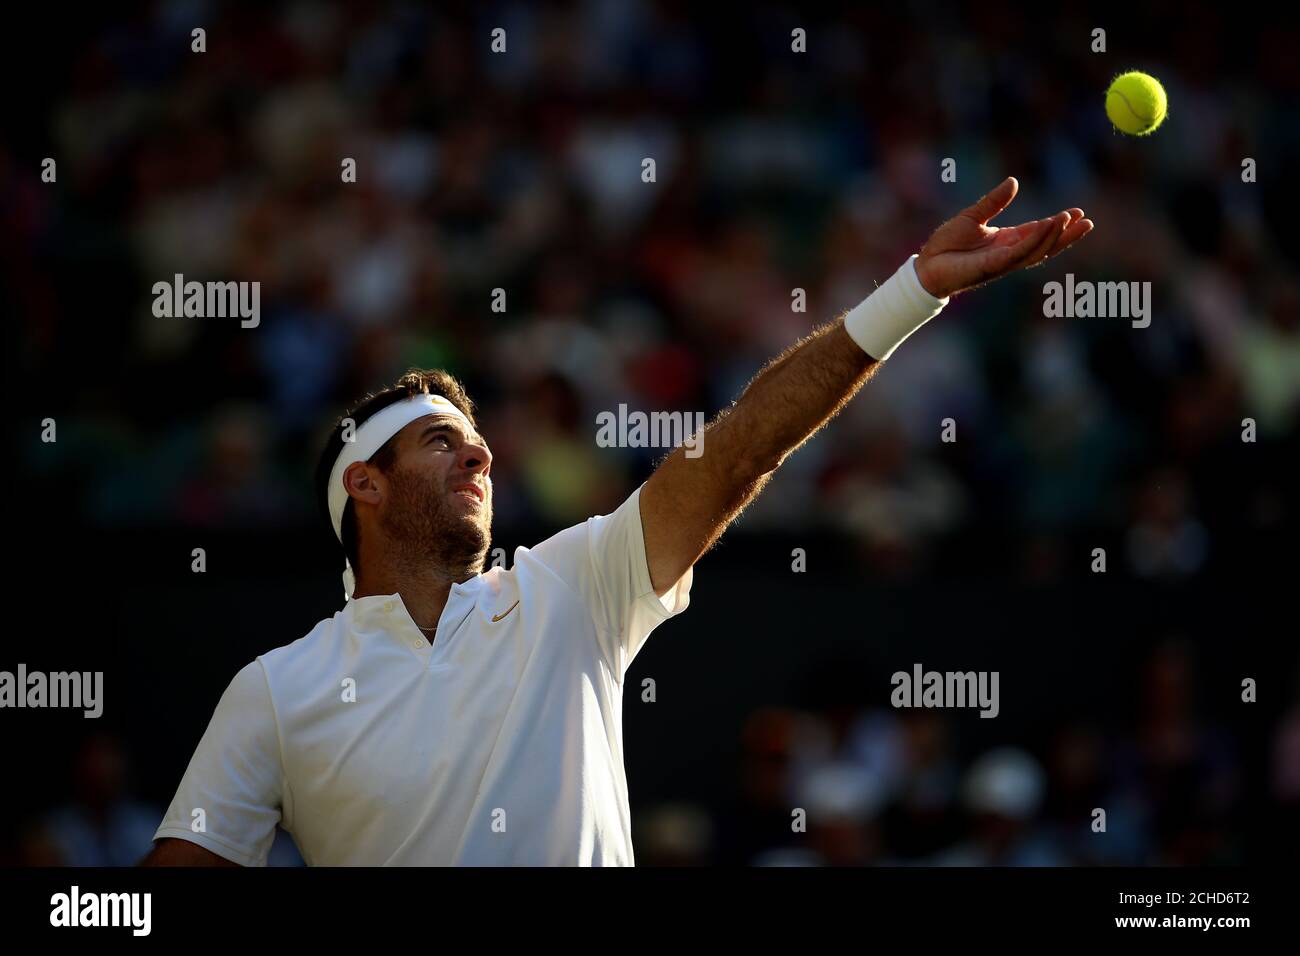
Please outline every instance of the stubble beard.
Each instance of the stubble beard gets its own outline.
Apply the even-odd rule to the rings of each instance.
[[[450,508],[446,487],[441,479],[421,477],[399,469],[389,475],[390,502],[380,521],[389,542],[395,563],[421,572],[436,567],[455,580],[482,572],[489,544],[492,512],[490,502],[485,499],[478,512],[456,513]]]

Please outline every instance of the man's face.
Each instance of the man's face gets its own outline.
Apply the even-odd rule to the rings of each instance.
[[[396,437],[395,463],[380,479],[386,490],[379,514],[380,525],[394,546],[419,560],[428,559],[445,566],[481,568],[489,544],[492,514],[492,485],[489,475],[492,458],[484,439],[461,419],[436,413],[408,424]]]

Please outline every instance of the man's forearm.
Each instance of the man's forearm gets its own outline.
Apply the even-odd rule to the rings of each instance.
[[[785,351],[759,373],[732,408],[705,431],[705,456],[715,456],[728,464],[733,488],[747,486],[775,470],[788,456],[835,415],[869,378],[878,362],[887,358],[900,343],[943,308],[948,299],[938,299],[923,286],[919,271],[920,257],[912,257],[864,302]]]
[[[732,406],[719,414],[704,430],[701,455],[687,458],[684,447],[677,447],[658,468],[642,492],[640,505],[650,577],[657,593],[663,594],[718,538],[724,529],[760,491],[781,462],[831,419],[871,376],[878,362],[864,351],[845,330],[843,319],[839,317],[788,348],[759,372]]]
[[[832,419],[868,380],[879,363],[860,348],[846,332],[841,316],[788,348],[755,376],[737,401],[705,430],[704,456],[727,462],[736,485],[748,485],[775,470],[789,455]]]
[[[640,506],[648,565],[656,591],[662,595],[715,542],[725,528],[758,493],[781,463],[840,411],[900,343],[943,308],[947,300],[934,298],[922,285],[911,258],[858,306],[794,344],[760,371],[733,406],[723,412],[705,429],[698,458],[687,458],[683,448],[676,449],[655,472],[641,494]]]

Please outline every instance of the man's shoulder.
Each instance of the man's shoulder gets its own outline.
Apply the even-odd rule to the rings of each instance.
[[[345,612],[341,610],[330,617],[322,619],[305,635],[289,643],[260,654],[249,666],[258,665],[266,672],[269,681],[273,675],[286,676],[299,672],[304,668],[316,668],[323,657],[333,656],[322,652],[342,641],[343,629],[339,625],[341,615]]]
[[[635,518],[639,529],[639,499],[644,482],[620,501],[613,503],[601,513],[595,514],[567,526],[531,547],[518,547],[515,551],[515,566],[521,565],[521,558],[541,565],[564,566],[584,563],[589,557],[593,541],[598,542],[609,535],[610,530],[617,527],[625,527]]]
[[[503,581],[512,577],[521,582],[567,581],[586,565],[588,557],[588,534],[585,522],[565,529],[531,547],[521,545],[515,549],[511,566],[508,570],[503,569]]]

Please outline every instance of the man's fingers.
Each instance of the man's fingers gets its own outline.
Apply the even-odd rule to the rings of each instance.
[[[993,241],[999,245],[1009,246],[1016,250],[1018,255],[1023,249],[1023,243],[1041,236],[1053,221],[1053,216],[1031,221],[1014,226],[999,227]]]
[[[1082,209],[1072,207],[1052,217],[995,230],[992,239],[978,260],[979,264],[976,268],[979,278],[963,288],[972,288],[1015,270],[1034,266],[1059,253],[1090,232],[1094,227],[1092,220],[1084,218]],[[966,214],[974,214],[976,206]]]
[[[990,249],[984,261],[986,264],[983,270],[985,277],[982,281],[1006,274],[1022,266],[1036,250],[1042,247],[1044,241],[1051,241],[1053,234],[1053,220],[1046,219],[1013,227],[1022,234],[1016,241]],[[999,231],[1004,234],[1012,230],[1006,229]]]
[[[1009,177],[961,214],[983,225],[1006,208],[1014,198],[1018,191],[1018,181],[1013,177]]]
[[[1051,255],[1054,248],[1060,239],[1071,220],[1069,212],[1056,215],[1052,220],[1052,224],[1047,234],[1026,262],[1026,267],[1030,267],[1044,261]]]
[[[1014,246],[1009,247],[1012,251],[1007,268],[1023,268],[1033,264],[1049,250],[1065,227],[1066,218],[1059,215],[1050,219],[1042,220],[1038,230]]]
[[[1091,232],[1095,224],[1089,219],[1080,217],[1071,221],[1063,232],[1047,258],[1053,257],[1063,251],[1071,245]]]
[[[1064,226],[1051,247],[1040,261],[1045,261],[1057,255],[1087,233],[1091,228],[1091,220],[1086,227],[1081,225],[1084,221],[1081,210],[1076,208],[1066,211],[1069,217]]]

